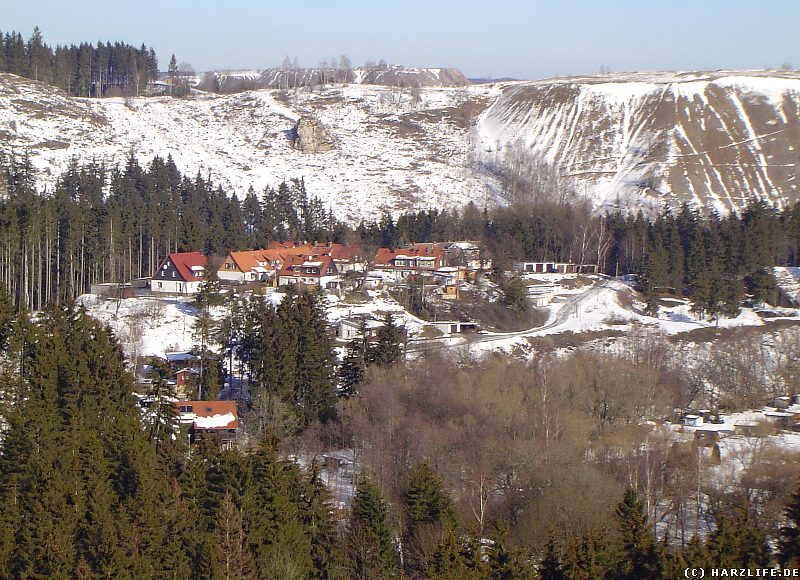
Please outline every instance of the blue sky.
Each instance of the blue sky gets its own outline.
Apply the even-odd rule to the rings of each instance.
[[[470,76],[541,78],[557,75],[596,73],[604,66],[612,71],[780,67],[784,62],[800,68],[800,44],[797,32],[800,4],[797,0],[750,1],[732,0],[674,0],[667,2],[620,0],[483,1],[463,0],[384,2],[361,0],[308,0],[273,2],[262,0],[194,0],[115,2],[76,0],[0,0],[0,31],[18,30],[27,38],[37,24],[50,44],[123,40],[138,45],[144,43],[155,48],[164,69],[172,52],[199,71],[223,68],[262,68],[279,65],[285,56],[296,57],[306,67],[345,53],[356,66],[372,59],[408,65],[457,67]]]

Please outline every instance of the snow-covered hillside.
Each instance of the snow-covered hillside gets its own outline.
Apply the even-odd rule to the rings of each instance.
[[[366,84],[328,85],[325,89],[261,90],[222,96],[195,91],[194,98],[181,100],[164,97],[96,100],[71,98],[46,85],[0,73],[0,153],[29,154],[44,183],[50,187],[72,158],[119,163],[132,151],[145,162],[155,155],[172,155],[180,170],[192,174],[199,171],[239,194],[273,185],[285,178],[304,178],[310,192],[328,202],[339,216],[352,222],[388,211],[457,207],[471,200],[479,206],[503,202],[499,182],[493,175],[533,168],[533,177],[548,178],[559,195],[570,191],[593,200],[597,208],[654,209],[689,201],[703,208],[725,211],[745,205],[755,195],[783,205],[799,199],[797,172],[800,156],[800,73],[759,71],[700,73],[636,73],[459,87],[414,89]],[[306,154],[292,148],[292,128],[302,114],[319,118],[339,146],[324,153]],[[252,79],[256,71],[242,71],[231,78]],[[438,69],[419,69],[426,74],[443,75]]]
[[[486,165],[505,164],[510,155],[551,166],[559,177],[559,185],[591,198],[600,207],[625,207],[675,205],[687,201],[723,212],[744,205],[754,194],[779,203],[797,200],[798,144],[800,140],[800,74],[793,72],[758,71],[701,73],[636,73],[567,78],[509,84],[503,94],[481,117],[475,141],[478,155]]]
[[[99,100],[70,98],[50,87],[11,75],[0,74],[0,151],[18,155],[29,154],[43,184],[51,187],[72,158],[122,164],[131,151],[145,163],[155,155],[172,156],[180,170],[191,175],[199,171],[239,194],[278,184],[282,179],[304,178],[309,192],[325,200],[339,217],[352,221],[379,216],[381,212],[460,206],[471,200],[482,206],[498,201],[497,184],[470,168],[468,140],[470,106],[487,97],[492,88],[424,89],[414,99],[408,90],[361,85],[330,88],[320,92],[299,91],[289,94],[265,90],[229,95],[199,95],[194,99],[179,100],[168,97]],[[328,128],[339,146],[334,151],[307,155],[292,148],[291,134],[295,121],[303,114],[314,115]]]

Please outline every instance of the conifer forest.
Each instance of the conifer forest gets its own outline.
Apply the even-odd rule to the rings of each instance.
[[[787,578],[800,570],[800,200],[787,196],[779,202],[754,194],[730,212],[685,201],[652,208],[597,206],[588,195],[565,195],[543,161],[512,188],[494,174],[503,202],[413,203],[353,219],[305,177],[291,174],[243,194],[206,167],[188,170],[171,152],[147,154],[132,148],[125,159],[72,157],[64,171],[43,169],[32,148],[5,147],[15,130],[0,117],[0,578],[633,580],[708,577],[713,569]],[[77,101],[159,102],[212,99],[187,73],[177,87],[175,55],[162,75],[154,49],[122,42],[49,46],[37,27],[27,40],[18,32],[0,33],[0,77],[11,83],[42,83]],[[422,111],[454,87],[403,85],[411,71],[383,64],[376,68],[397,76],[358,85],[359,94],[380,91],[380,118],[398,132],[418,133],[426,115],[445,125],[471,105],[479,112],[458,130],[472,131],[496,94]],[[296,128],[265,133],[264,139],[292,139],[293,155],[324,155],[332,149],[301,151],[309,107],[299,107],[301,90],[335,102],[355,74],[336,86],[264,90],[284,121],[297,106]],[[391,117],[406,98],[416,108]]]

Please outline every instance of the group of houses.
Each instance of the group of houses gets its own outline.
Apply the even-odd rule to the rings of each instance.
[[[272,242],[267,249],[232,251],[226,256],[215,274],[222,283],[238,284],[255,283],[271,287],[299,284],[315,286],[327,289],[337,289],[343,276],[352,271],[363,271],[364,265],[359,246],[350,244],[290,243]],[[199,252],[169,253],[152,278],[150,287],[152,291],[180,294],[195,294],[207,277],[208,257]]]
[[[166,352],[164,359],[159,361],[161,368],[168,370],[168,376],[164,380],[173,390],[176,396],[167,401],[175,407],[176,426],[180,434],[192,444],[206,442],[219,445],[223,449],[231,449],[235,446],[241,432],[237,402],[228,400],[195,400],[194,398],[200,372],[199,368],[200,362],[195,353],[188,351]],[[153,380],[151,372],[156,361],[150,358],[137,367],[138,391],[147,392]],[[139,395],[139,403],[144,413],[157,402],[155,397],[147,395]]]
[[[483,257],[477,242],[418,243],[399,248],[379,248],[373,257],[365,256],[358,244],[272,242],[267,249],[232,251],[226,256],[215,274],[222,283],[243,284],[255,283],[270,287],[299,284],[333,290],[340,288],[347,276],[372,270],[378,280],[388,282],[401,282],[412,275],[428,275],[436,277],[440,283],[453,285],[476,271],[491,266]],[[177,294],[196,294],[207,277],[208,257],[199,252],[179,252],[168,255],[151,278],[151,291]],[[449,297],[455,297],[457,292],[451,291]]]

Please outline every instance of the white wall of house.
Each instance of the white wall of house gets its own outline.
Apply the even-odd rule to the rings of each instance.
[[[201,283],[200,281],[186,282],[175,280],[161,280],[153,279],[151,282],[151,291],[156,292],[183,294],[189,294],[198,293]]]
[[[218,278],[223,281],[236,282],[240,282],[244,281],[245,274],[237,270],[234,271],[230,270],[219,270],[217,273]]]

